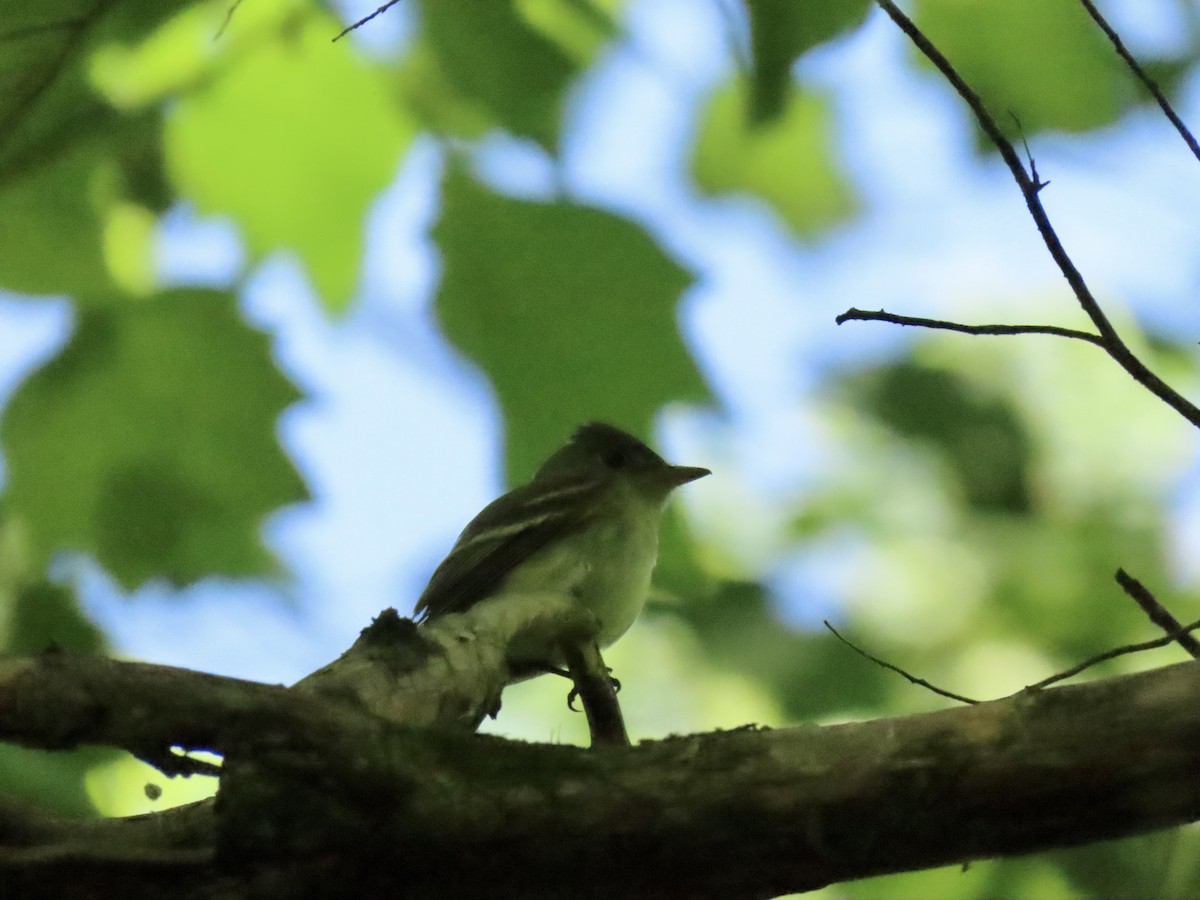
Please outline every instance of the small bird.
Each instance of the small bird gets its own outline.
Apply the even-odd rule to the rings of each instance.
[[[438,565],[416,605],[417,621],[430,621],[450,613],[462,613],[483,600],[503,595],[519,603],[521,597],[554,593],[572,597],[594,614],[599,624],[598,645],[604,649],[627,631],[643,608],[657,556],[659,527],[666,500],[675,488],[712,473],[706,468],[670,465],[637,438],[613,426],[595,421],[577,429],[567,443],[543,462],[532,479],[488,504],[463,530],[449,555]],[[522,677],[550,669],[558,661],[552,647],[526,648],[521,659],[510,659]]]

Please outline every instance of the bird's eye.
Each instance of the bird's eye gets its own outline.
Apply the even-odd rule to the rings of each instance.
[[[614,469],[620,469],[626,464],[627,460],[624,454],[618,450],[615,450],[605,453],[602,458],[602,462],[609,468]]]

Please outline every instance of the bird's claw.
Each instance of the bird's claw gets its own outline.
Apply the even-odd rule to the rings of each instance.
[[[572,687],[567,697],[568,708],[572,711],[580,711],[575,708],[574,701],[580,694],[578,687]],[[612,669],[606,666],[606,673],[613,688],[614,693],[619,693],[621,689],[621,681],[611,675]]]

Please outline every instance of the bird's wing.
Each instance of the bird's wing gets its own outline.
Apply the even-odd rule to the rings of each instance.
[[[415,612],[418,620],[426,620],[449,613],[461,612],[494,593],[512,571],[554,540],[575,532],[587,524],[598,508],[595,501],[603,483],[595,479],[573,479],[556,484],[529,484],[518,488],[486,507],[466,527],[448,556],[437,567],[416,605]]]

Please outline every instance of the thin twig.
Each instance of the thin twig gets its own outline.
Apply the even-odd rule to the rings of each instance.
[[[875,1],[943,75],[972,110],[981,128],[996,147],[1022,193],[1028,209],[1049,252],[1073,291],[1080,305],[1096,327],[1104,350],[1137,382],[1165,402],[1196,427],[1200,429],[1200,410],[1156,375],[1127,347],[1110,322],[1066,251],[1051,224],[1039,197],[1042,183],[1027,172],[1012,143],[1005,137],[977,94],[962,78],[946,58],[905,14],[890,0]]]
[[[851,320],[866,321],[870,320],[887,322],[901,325],[953,331],[971,334],[990,335],[1044,334],[1082,340],[1104,348],[1103,339],[1095,334],[1079,330],[1055,326],[1019,325],[968,325],[942,320],[900,315],[887,312],[883,310],[867,311],[851,308],[837,317],[835,322],[839,325]]]
[[[823,620],[823,624],[836,637],[855,652],[872,662],[882,667],[899,674],[911,683],[925,688],[939,695],[964,703],[974,705],[980,701],[942,689],[924,679],[914,676],[897,666],[874,656],[856,645],[843,636],[832,626],[828,620]]]
[[[1200,628],[1200,619],[1157,639],[1118,647],[1092,657],[1069,669],[1051,676],[1025,688],[1026,691],[1039,690],[1069,678],[1102,662],[1128,654],[1159,648],[1178,641],[1182,635],[1186,635]]]
[[[1177,640],[1180,646],[1194,658],[1200,658],[1200,640],[1188,632],[1181,632],[1182,625],[1154,596],[1141,582],[1127,573],[1122,567],[1116,571],[1115,579],[1129,597],[1135,601],[1153,622],[1165,632],[1177,634]]]
[[[1081,4],[1112,44],[1117,53],[1156,101],[1164,114],[1173,125],[1195,157],[1200,161],[1200,144],[1177,114],[1157,84],[1144,70],[1123,43],[1120,37],[1090,0],[1080,0]]]
[[[222,22],[214,36],[214,42],[219,41],[226,31],[231,22],[233,17],[243,0],[234,0],[234,2],[230,5]]]
[[[1041,181],[1037,171],[1036,162],[1029,147],[1024,131],[1019,118],[1016,114],[1010,110],[1009,114],[1013,120],[1016,127],[1021,138],[1021,142],[1025,153],[1031,179],[1039,192],[1051,183],[1048,181]]]
[[[397,4],[401,0],[387,0],[387,2],[380,6],[373,12],[363,17],[344,28],[339,34],[332,39],[332,42],[336,42],[351,32],[359,28],[385,12],[393,6]]]

